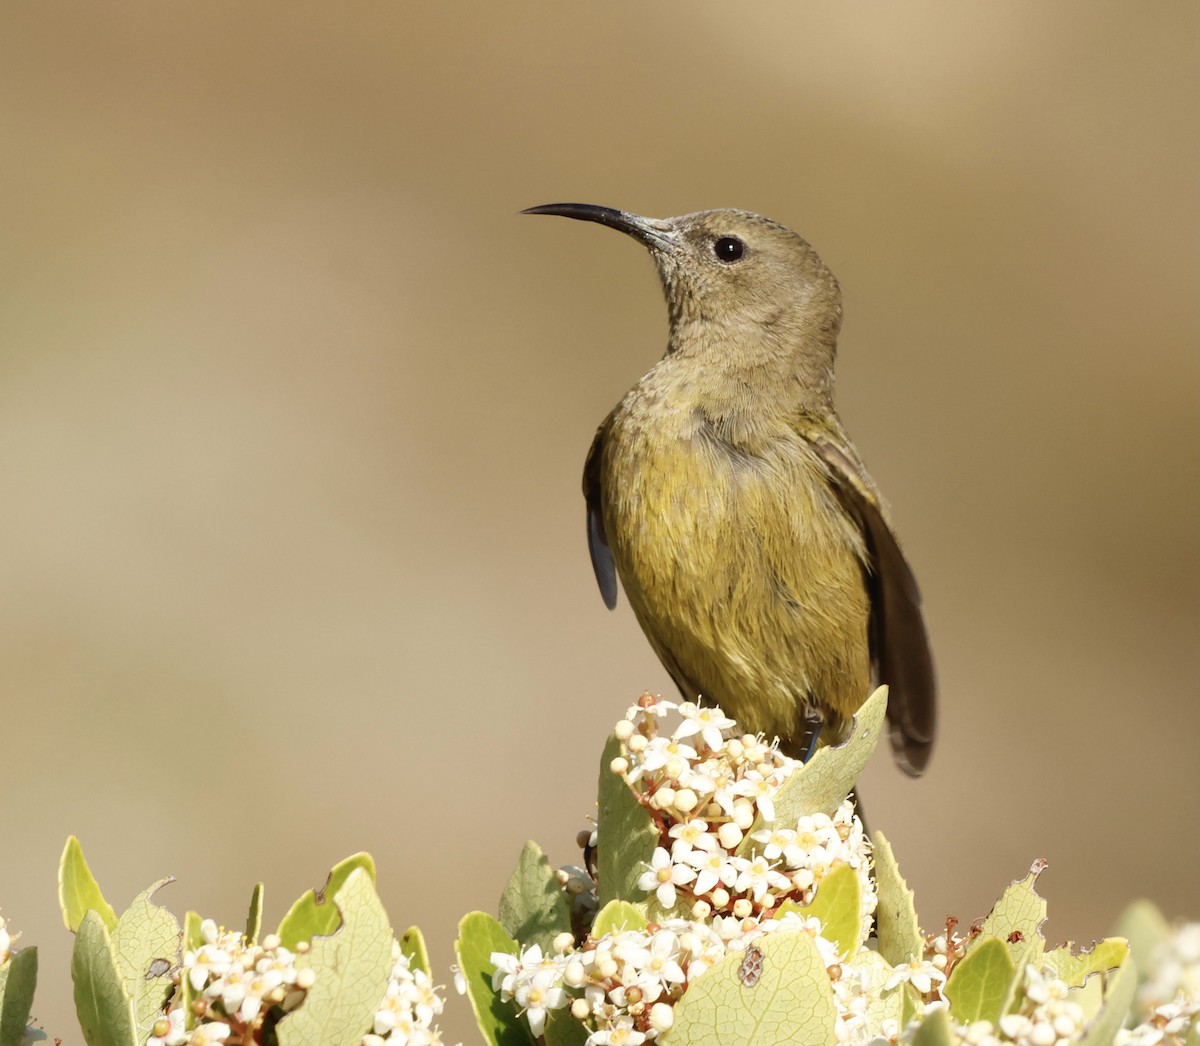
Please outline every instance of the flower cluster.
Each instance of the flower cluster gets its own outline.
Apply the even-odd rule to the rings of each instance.
[[[1010,989],[1017,1002],[994,1021],[956,1022],[945,989],[952,973],[984,931],[980,925],[961,936],[952,917],[909,961],[893,966],[870,941],[877,901],[870,844],[849,799],[830,816],[823,813],[795,814],[809,793],[801,765],[758,736],[741,734],[719,708],[661,701],[646,694],[615,728],[623,750],[609,765],[643,805],[657,839],[636,883],[646,900],[607,909],[589,933],[578,898],[594,898],[594,880],[580,869],[563,870],[558,879],[571,902],[573,932],[491,955],[493,991],[516,1005],[535,1037],[561,1038],[556,1021],[579,1021],[586,1034],[586,1046],[641,1046],[661,1038],[684,1017],[675,1010],[694,981],[728,956],[742,956],[713,977],[736,975],[744,987],[754,987],[772,948],[760,943],[766,934],[808,934],[824,966],[834,1003],[836,1039],[848,1046],[910,1042],[925,1019],[940,1011],[946,1014],[952,1043],[974,1046],[1066,1046],[1083,1038],[1090,1015],[1083,992],[1060,979],[1053,964],[1020,966]],[[1180,1046],[1191,1034],[1200,1003],[1200,923],[1183,928],[1158,949],[1155,966],[1139,995],[1145,1023],[1119,1034],[1115,1046]],[[844,891],[858,886],[861,919],[819,897],[823,882]],[[599,833],[581,833],[590,868]],[[623,914],[642,927],[609,930]],[[662,718],[677,711],[680,724],[668,732]],[[1010,941],[1038,931],[1032,926],[1011,931]],[[986,976],[976,965],[961,983]],[[1033,892],[1028,882],[1013,888]],[[991,939],[1005,941],[1007,929]]]
[[[967,1046],[1003,1046],[1010,1043],[1019,1046],[1064,1046],[1079,1039],[1086,1023],[1085,1012],[1072,996],[1072,989],[1049,970],[1027,965],[1024,972],[1022,1003],[1017,1011],[1003,1015],[996,1024],[989,1020],[979,1020],[966,1025],[951,1024],[953,1042]],[[944,1003],[928,1003],[918,1018],[928,1015],[935,1008],[945,1007]]]
[[[802,763],[781,753],[776,745],[756,735],[725,736],[736,724],[718,708],[664,701],[646,693],[615,728],[626,752],[610,768],[628,783],[659,825],[661,839],[638,886],[653,895],[664,913],[688,914],[697,919],[712,917],[719,928],[722,919],[761,919],[786,899],[803,906],[811,902],[816,887],[832,868],[847,863],[857,871],[862,889],[864,934],[868,933],[877,898],[870,872],[870,845],[849,800],[830,817],[820,813],[754,830],[754,825],[775,821],[775,795]],[[669,735],[661,733],[661,719],[675,710],[681,721]]]
[[[1156,948],[1150,957],[1146,980],[1139,989],[1136,1008],[1143,1019],[1139,1025],[1123,1033],[1117,1042],[1122,1046],[1157,1046],[1161,1043],[1173,1045],[1187,1040],[1200,1013],[1200,923],[1188,923],[1179,927]]]
[[[1038,1046],[1043,1043],[1072,1042],[1080,1036],[1086,1022],[1084,1010],[1069,994],[1071,990],[1067,984],[1046,971],[1026,965],[1023,989],[1024,999],[1019,1011],[1001,1016],[998,1026],[1008,1041],[1026,1046]]]
[[[747,951],[763,934],[789,932],[810,934],[830,974],[839,1013],[839,1036],[846,1042],[866,1042],[880,1031],[865,1019],[870,990],[866,971],[842,961],[837,947],[820,935],[821,923],[796,910],[811,903],[822,881],[835,868],[846,864],[855,870],[864,900],[858,948],[863,948],[871,929],[877,894],[870,873],[870,845],[848,799],[830,816],[818,812],[787,823],[774,823],[777,793],[801,764],[758,735],[730,735],[737,725],[718,708],[664,701],[646,693],[615,727],[624,752],[611,765],[649,812],[660,838],[637,885],[647,893],[654,919],[646,928],[587,936],[580,948],[570,933],[560,934],[548,955],[535,943],[517,954],[493,953],[493,986],[505,1000],[516,1000],[535,1036],[542,1035],[550,1012],[566,1011],[588,1029],[587,1046],[635,1046],[655,1039],[673,1025],[674,1006],[691,982],[728,954]],[[677,711],[679,723],[669,734],[661,727],[664,716]]]
[[[1200,923],[1186,924],[1160,945],[1151,958],[1147,979],[1139,989],[1137,1010],[1144,1019],[1137,1026],[1119,1031],[1114,1041],[1117,1046],[1183,1046],[1200,1010]],[[1047,969],[1025,966],[1022,1003],[1018,1010],[1001,1017],[998,1024],[980,1020],[968,1025],[952,1025],[953,1041],[970,1046],[1065,1046],[1080,1039],[1087,1023],[1084,1009],[1076,1000],[1076,991]],[[947,951],[947,938],[952,959],[966,941],[950,934],[930,942],[925,961],[936,963]],[[925,1006],[918,1018],[945,1004],[927,997]],[[911,981],[924,994],[924,986]]]
[[[433,1021],[443,1010],[443,1002],[424,969],[412,969],[409,957],[403,954],[398,940],[393,940],[393,966],[387,990],[375,1014],[372,1032],[363,1038],[362,1046],[439,1046],[442,1042],[440,1031]]]
[[[301,1003],[315,978],[311,969],[297,968],[296,955],[282,945],[277,935],[268,935],[259,943],[248,942],[243,934],[221,929],[210,919],[201,923],[202,944],[196,950],[186,949],[178,976],[196,996],[191,1008],[199,1023],[190,1033],[186,1028],[183,992],[175,991],[172,1009],[154,1023],[146,1046],[207,1046],[228,1041],[245,1042],[261,1026],[268,1012],[276,1007],[285,1014]]]
[[[836,968],[840,960],[836,947],[819,935],[820,923],[791,911],[736,935],[722,934],[713,923],[672,918],[639,930],[620,930],[589,939],[578,950],[570,932],[556,937],[551,954],[545,956],[537,943],[526,948],[519,954],[493,953],[493,986],[504,1000],[514,999],[524,1012],[534,1036],[542,1036],[550,1011],[566,1010],[589,1029],[588,1046],[635,1046],[655,1039],[673,1025],[674,1006],[691,982],[730,953],[744,952],[762,935],[778,932],[804,932],[812,936],[828,969]]]
[[[928,1011],[947,1006],[946,1000],[942,991],[954,963],[963,957],[969,938],[954,932],[958,919],[949,917],[944,933],[928,935],[925,940],[924,954],[903,965],[895,967],[883,987],[885,992],[904,982],[919,996],[921,1005]]]

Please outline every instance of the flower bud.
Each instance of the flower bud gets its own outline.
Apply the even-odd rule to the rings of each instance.
[[[673,1008],[666,1003],[658,1002],[651,1007],[649,1014],[649,1022],[652,1028],[660,1034],[665,1033],[673,1024]]]
[[[718,842],[727,851],[734,851],[742,840],[744,834],[742,827],[731,821],[722,823],[718,828],[717,833]]]
[[[690,788],[684,788],[677,791],[675,797],[674,808],[682,814],[687,814],[694,810],[699,803],[699,799],[696,793]]]
[[[747,798],[743,796],[736,799],[733,805],[733,822],[744,831],[752,825],[755,819],[755,812],[753,803]]]

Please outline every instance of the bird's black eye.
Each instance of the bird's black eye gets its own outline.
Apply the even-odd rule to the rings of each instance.
[[[725,236],[716,240],[713,246],[714,252],[718,260],[727,263],[736,262],[744,255],[745,245],[740,239],[730,236]]]

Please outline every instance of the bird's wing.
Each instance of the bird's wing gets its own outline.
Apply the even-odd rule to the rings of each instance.
[[[587,530],[589,551],[595,575],[606,606],[611,610],[616,607],[618,590],[615,566],[605,533],[602,505],[601,461],[608,424],[607,419],[598,429],[587,456],[583,474],[583,490],[587,505]]]
[[[870,629],[872,658],[877,679],[889,687],[888,716],[892,748],[899,766],[912,776],[920,775],[929,760],[936,729],[936,686],[931,654],[920,607],[921,599],[917,584],[885,516],[878,492],[849,443],[826,432],[805,432],[830,471],[839,500],[861,528],[870,562],[866,577],[871,605]]]

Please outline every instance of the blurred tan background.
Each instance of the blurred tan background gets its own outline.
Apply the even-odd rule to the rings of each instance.
[[[1062,3],[447,5],[425,2],[92,4],[43,1],[0,12],[0,746],[0,906],[43,956],[37,1012],[51,1032],[77,1042],[53,871],[66,834],[76,832],[116,906],[161,874],[180,878],[161,899],[237,924],[254,880],[266,879],[269,921],[347,852],[370,849],[396,927],[421,921],[445,982],[458,915],[494,904],[524,838],[537,837],[557,864],[576,859],[573,836],[593,807],[596,762],[606,730],[641,689],[670,690],[625,606],[605,612],[587,562],[579,472],[596,423],[662,351],[666,318],[651,265],[637,246],[606,229],[514,213],[542,202],[582,199],[661,216],[721,205],[757,209],[802,231],[840,277],[847,297],[838,386],[842,414],[887,497],[924,591],[945,703],[940,744],[927,777],[910,783],[880,754],[862,786],[874,825],[890,834],[930,928],[951,911],[968,922],[1041,856],[1052,940],[1101,936],[1129,897],[1145,891],[1173,915],[1200,916],[1198,503],[1200,499],[1199,8],[1192,4]],[[452,1039],[475,1039],[457,998],[442,1025]]]

